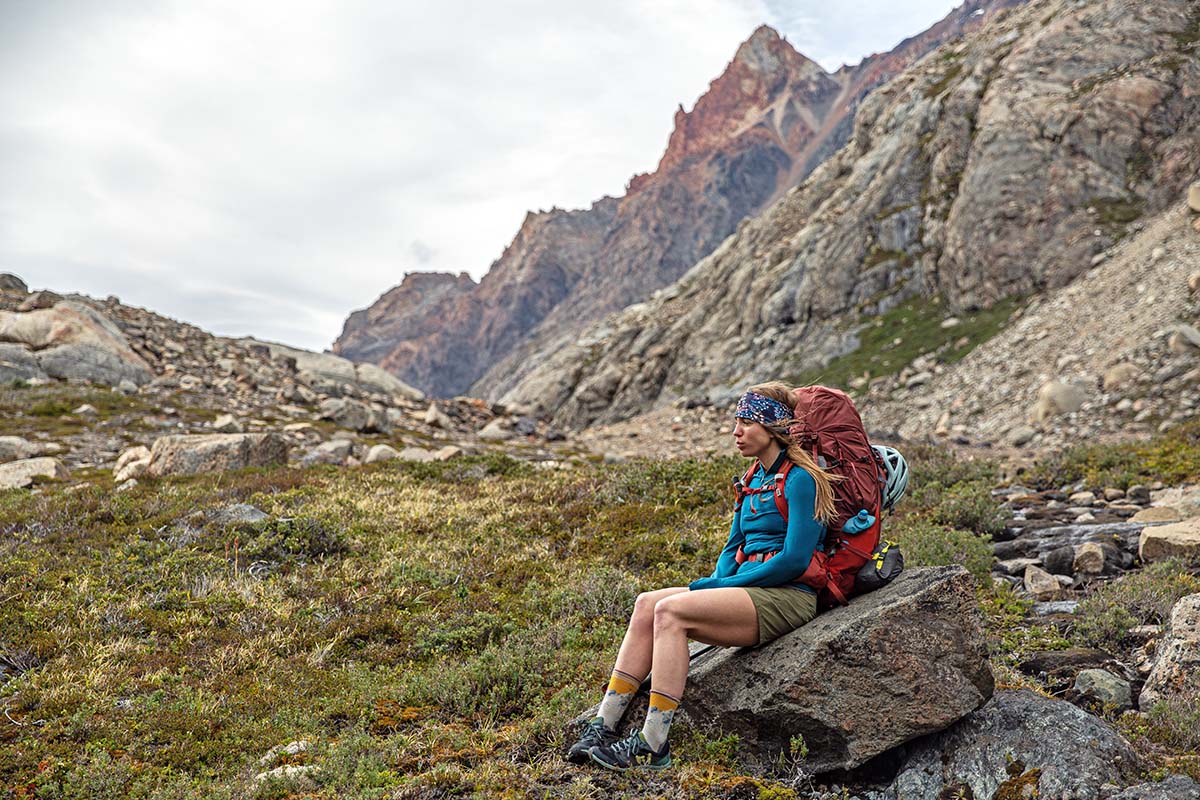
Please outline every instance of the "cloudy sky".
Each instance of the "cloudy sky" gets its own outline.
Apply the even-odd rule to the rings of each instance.
[[[610,0],[509,0],[505,2],[342,0],[0,0],[0,271],[13,271],[34,287],[120,298],[225,335],[249,334],[319,350],[330,346],[349,311],[368,305],[411,270],[465,271],[478,279],[511,240],[527,210],[584,207],[605,194],[620,195],[631,174],[653,170],[667,141],[676,105],[690,108],[758,24],[771,24],[802,52],[831,70],[892,46],[936,21],[959,3],[946,0]]]

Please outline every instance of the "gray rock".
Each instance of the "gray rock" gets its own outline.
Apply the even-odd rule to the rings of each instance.
[[[453,420],[439,408],[436,403],[431,403],[425,413],[424,418],[425,423],[431,426],[447,430],[453,427]]]
[[[1200,213],[1200,180],[1189,186],[1187,193],[1187,202],[1190,209],[1194,212]]]
[[[1078,607],[1080,601],[1072,600],[1062,600],[1058,601],[1035,602],[1031,609],[1036,616],[1045,616],[1061,614],[1074,614]]]
[[[1170,698],[1185,691],[1200,693],[1200,593],[1182,597],[1174,606],[1162,639],[1156,648],[1152,667],[1138,699],[1139,708],[1145,712],[1156,703]]]
[[[1110,706],[1122,711],[1132,708],[1132,690],[1129,682],[1103,669],[1084,669],[1076,677],[1074,689],[1083,695],[1099,702],[1105,706]]]
[[[14,274],[9,272],[0,272],[0,290],[8,290],[22,292],[28,292],[28,286],[21,278]]]
[[[971,577],[962,567],[945,567],[909,569],[887,587],[854,599],[849,606],[824,612],[808,624],[762,648],[716,650],[694,660],[683,704],[688,717],[700,725],[712,724],[740,736],[745,758],[766,765],[788,749],[793,735],[802,735],[810,750],[804,768],[817,773],[852,768],[904,742],[945,727],[985,702],[994,688]],[[887,697],[887,713],[879,713],[879,697]]]
[[[330,398],[321,402],[319,408],[319,418],[331,420],[340,427],[350,430],[363,432],[372,431],[381,431],[385,426],[380,417],[371,407],[357,400],[346,398]]]
[[[42,477],[53,479],[62,479],[69,476],[67,469],[58,459],[47,457],[41,457],[18,460],[0,464],[0,489],[25,488],[31,486],[35,478]]]
[[[133,351],[121,330],[109,319],[91,307],[80,303],[64,301],[51,308],[22,313],[0,311],[0,342],[23,344],[35,352],[39,368],[49,376],[67,380],[74,379],[114,385],[125,379],[142,386],[154,377],[145,361]]]
[[[1128,488],[1126,494],[1126,498],[1133,503],[1148,503],[1150,500],[1150,487],[1140,484],[1135,484]]]
[[[426,398],[425,394],[375,364],[367,363],[355,364],[355,374],[358,384],[367,391],[372,391],[399,397],[414,402],[421,402]]]
[[[332,439],[332,440],[320,443],[306,454],[301,460],[301,465],[308,466],[316,464],[322,464],[343,465],[352,454],[353,450],[353,442],[345,439]]]
[[[120,483],[143,476],[147,473],[150,463],[149,450],[143,447],[142,450],[146,450],[147,454],[144,458],[128,460],[119,467],[114,470],[114,481]]]
[[[0,342],[0,383],[7,384],[16,381],[45,380],[49,377],[41,367],[34,352],[27,345]]]
[[[6,462],[23,459],[28,459],[37,455],[40,451],[38,446],[21,437],[13,436],[0,436],[0,462]]]
[[[399,457],[399,452],[394,448],[386,444],[378,444],[371,447],[365,458],[364,463],[370,464],[393,459]]]
[[[437,454],[424,448],[410,446],[404,448],[398,453],[396,457],[405,461],[428,462],[437,460]]]
[[[50,308],[65,299],[55,292],[43,290],[31,294],[16,308],[20,312],[25,312],[42,309]]]
[[[1015,447],[1020,447],[1026,445],[1037,435],[1037,431],[1033,428],[1027,425],[1018,425],[1008,431],[1008,439],[1010,444]]]
[[[1087,394],[1083,388],[1075,384],[1058,381],[1052,381],[1043,385],[1039,390],[1037,400],[1030,415],[1034,422],[1043,422],[1055,416],[1076,412],[1080,409],[1087,398]]]
[[[1161,781],[1137,784],[1107,798],[1107,800],[1197,800],[1200,796],[1200,785],[1189,777],[1178,775],[1171,775]]]
[[[282,435],[275,433],[244,434],[174,435],[159,438],[154,444],[147,474],[153,477],[204,473],[287,463],[288,444]]]
[[[222,414],[212,421],[211,426],[213,430],[223,433],[239,433],[243,432],[243,425],[231,414]]]
[[[1029,690],[997,691],[987,704],[942,733],[932,735],[910,748],[896,779],[882,797],[892,800],[950,797],[954,791],[970,790],[957,796],[981,798],[1070,798],[1074,800],[1099,800],[1102,784],[1124,785],[1137,776],[1139,764],[1133,747],[1107,723],[1064,701],[1045,698]]]
[[[463,449],[453,445],[445,445],[433,454],[436,461],[446,461],[463,454]]]
[[[253,525],[268,519],[269,515],[260,509],[250,504],[240,503],[225,507],[215,512],[210,519],[210,523],[221,526]]]
[[[508,427],[507,420],[501,418],[497,418],[488,423],[485,427],[478,431],[477,436],[482,440],[495,442],[508,440],[514,437],[514,432]]]
[[[150,448],[140,445],[128,449],[123,452],[118,459],[114,467],[114,473],[118,473],[127,465],[132,462],[146,460],[148,462],[151,456]]]

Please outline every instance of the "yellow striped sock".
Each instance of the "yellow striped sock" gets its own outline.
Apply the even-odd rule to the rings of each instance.
[[[611,675],[607,689],[597,712],[597,716],[602,718],[604,726],[610,730],[615,730],[634,695],[640,686],[641,681],[633,676],[615,669]]]
[[[642,731],[642,735],[653,750],[661,751],[667,740],[674,713],[680,704],[680,699],[665,693],[653,690],[650,694],[648,713]]]

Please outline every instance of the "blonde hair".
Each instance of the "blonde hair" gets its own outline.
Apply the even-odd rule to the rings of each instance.
[[[841,478],[827,472],[816,463],[812,456],[792,439],[787,421],[764,426],[781,447],[790,461],[807,472],[813,478],[816,488],[814,518],[826,524],[830,523],[835,519],[836,513],[832,483]],[[779,402],[795,413],[796,399],[791,389],[785,383],[773,381],[750,387],[749,391]]]

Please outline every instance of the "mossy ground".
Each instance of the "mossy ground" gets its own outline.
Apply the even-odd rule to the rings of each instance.
[[[1019,304],[1018,299],[1006,299],[986,309],[951,314],[940,298],[915,297],[868,322],[859,333],[859,346],[853,351],[835,359],[822,368],[808,370],[793,377],[791,381],[800,386],[815,383],[847,389],[851,380],[862,377],[873,378],[897,374],[919,356],[933,354],[942,362],[948,364],[956,363],[981,344],[1000,332]],[[942,322],[952,316],[960,321],[954,327],[942,328]]]
[[[0,797],[96,798],[544,796],[807,797],[808,786],[738,771],[736,738],[679,727],[672,739],[678,766],[661,776],[620,777],[563,763],[564,722],[596,701],[636,593],[708,573],[727,532],[730,478],[743,465],[735,459],[580,466],[573,470],[543,471],[504,457],[429,464],[388,463],[351,470],[326,467],[263,470],[145,482],[127,493],[46,485],[39,494],[0,492],[0,782]],[[888,536],[902,541],[909,565],[962,562],[978,577],[998,671],[1006,667],[1022,627],[1020,602],[991,588],[988,537],[1000,519],[989,492],[994,467],[925,448],[911,453],[917,477],[910,500],[888,524]],[[251,502],[272,516],[256,526],[222,527],[207,512],[238,502]],[[253,774],[282,764],[313,764],[322,770],[306,777],[255,783]],[[315,743],[311,752],[258,763],[271,748],[300,738]],[[1020,647],[1046,644],[1036,636],[1018,643]]]

